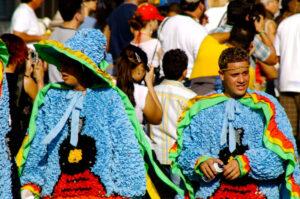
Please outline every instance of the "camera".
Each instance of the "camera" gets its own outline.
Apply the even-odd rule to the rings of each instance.
[[[30,58],[32,63],[38,63],[38,61],[39,57],[37,52],[33,50],[31,51],[30,52]]]

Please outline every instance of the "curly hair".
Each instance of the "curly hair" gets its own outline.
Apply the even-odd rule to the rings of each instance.
[[[19,63],[23,63],[26,59],[28,56],[28,50],[25,42],[19,37],[13,34],[5,33],[7,34],[2,34],[0,37],[5,43],[10,56],[9,59],[8,65],[13,63],[15,62]]]
[[[224,50],[221,54],[219,58],[219,67],[221,70],[226,68],[228,63],[232,63],[244,61],[248,61],[249,63],[249,56],[246,50],[243,49],[238,47],[231,47],[233,48],[228,48]]]

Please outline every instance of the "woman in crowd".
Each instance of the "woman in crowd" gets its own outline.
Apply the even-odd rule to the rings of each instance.
[[[39,63],[34,63],[31,55],[28,56],[28,50],[24,41],[19,37],[13,34],[4,34],[0,36],[0,37],[5,43],[9,54],[9,58],[8,63],[4,70],[6,74],[8,84],[10,101],[9,100],[10,106],[11,126],[11,130],[8,135],[9,139],[10,150],[11,150],[13,157],[16,155],[18,150],[21,146],[22,141],[24,138],[27,128],[28,128],[29,120],[33,103],[39,89],[41,89],[43,85],[44,72],[42,66],[41,67],[42,62],[36,56],[36,60]]]
[[[147,56],[143,50],[138,47],[131,45],[127,45],[121,52],[119,57],[117,61],[117,85],[129,98],[131,102],[135,108],[138,120],[142,125],[144,119],[151,124],[160,124],[162,117],[162,108],[153,87],[154,70],[153,66],[148,67],[148,61]],[[145,79],[146,86],[139,84]]]
[[[140,47],[147,55],[148,60],[148,64],[151,64],[155,68],[159,67],[162,54],[161,45],[158,39],[152,37],[153,32],[157,31],[158,25],[158,21],[162,21],[165,17],[160,16],[158,11],[156,7],[147,3],[145,3],[140,5],[129,22],[134,38],[131,42],[131,44]],[[161,72],[162,74],[162,69]]]
[[[143,159],[137,138],[143,132],[134,114],[134,110],[126,96],[113,83],[109,75],[99,67],[107,65],[103,58],[106,44],[105,36],[97,29],[82,29],[64,44],[54,41],[42,41],[34,46],[42,59],[58,67],[61,72],[64,83],[60,84],[49,84],[42,89],[35,101],[30,122],[29,133],[25,139],[23,146],[20,150],[17,158],[22,188],[22,198],[28,198],[39,197],[43,199],[74,198],[113,198],[117,199],[128,198],[140,198],[146,194],[146,176]]]

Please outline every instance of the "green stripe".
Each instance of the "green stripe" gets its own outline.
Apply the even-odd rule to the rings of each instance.
[[[3,42],[0,38],[0,59],[1,59],[3,63],[3,64],[4,69],[7,65],[9,60],[9,54],[7,49],[6,46],[5,42]]]

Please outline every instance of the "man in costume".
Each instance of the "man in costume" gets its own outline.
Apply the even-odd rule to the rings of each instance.
[[[54,65],[62,72],[63,83],[56,84],[52,83],[46,86],[38,95],[34,104],[28,131],[28,135],[25,139],[17,157],[22,188],[22,198],[29,198],[33,196],[43,198],[84,198],[140,198],[146,194],[146,172],[142,155],[151,148],[143,136],[143,132],[135,115],[135,111],[126,95],[114,85],[109,75],[103,70],[108,65],[104,60],[104,55],[106,44],[105,36],[98,30],[92,29],[82,29],[63,45],[55,41],[43,41],[34,45],[41,58]]]
[[[249,81],[249,57],[246,51],[236,47],[224,50],[219,59],[220,77],[223,82],[223,89],[213,93],[191,99],[179,122],[177,130],[178,134],[177,144],[171,149],[169,158],[173,161],[173,172],[181,172],[188,177],[187,186],[190,198],[266,198],[270,199],[287,198],[300,198],[300,177],[299,164],[296,146],[291,127],[285,112],[276,99],[266,93],[253,91],[247,89]]]

